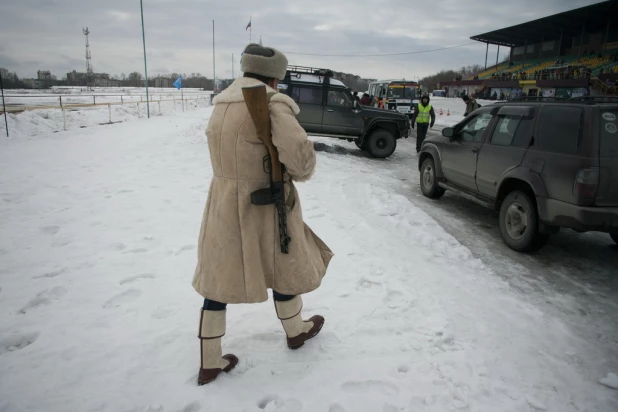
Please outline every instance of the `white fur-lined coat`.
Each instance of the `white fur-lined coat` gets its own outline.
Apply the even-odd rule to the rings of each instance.
[[[313,146],[295,116],[300,110],[295,102],[286,95],[278,93],[272,96],[269,103],[273,142],[278,147],[280,161],[286,166],[286,187],[287,197],[292,191],[295,201],[289,210],[287,219],[288,233],[292,239],[289,248],[289,254],[282,254],[280,250],[277,212],[274,205],[262,206],[251,205],[250,198],[252,192],[269,186],[269,175],[263,170],[263,159],[267,154],[266,148],[259,140],[242,95],[242,88],[262,84],[256,79],[240,78],[213,100],[215,107],[207,127],[207,135],[213,174],[198,241],[198,260],[193,282],[195,290],[206,298],[225,303],[255,303],[267,300],[267,289],[271,288],[282,294],[299,295],[315,290],[321,283],[333,254],[323,241],[304,223],[298,193],[289,180],[302,181],[310,178],[315,168],[316,160]],[[267,92],[275,92],[268,85]]]

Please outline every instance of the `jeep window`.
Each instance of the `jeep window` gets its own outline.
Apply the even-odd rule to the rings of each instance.
[[[602,118],[601,123],[601,152],[607,157],[618,158],[618,110],[607,111],[603,110],[601,114]]]
[[[491,138],[490,142],[492,145],[505,146],[524,147],[532,124],[532,119],[525,119],[520,116],[510,115],[506,115],[504,116],[500,116]]]
[[[555,153],[574,154],[578,152],[583,133],[582,125],[584,112],[582,108],[577,107],[551,106],[542,107],[538,124],[538,132],[535,134],[539,141],[538,146],[541,150]]]
[[[322,89],[294,86],[292,93],[292,97],[295,102],[301,104],[315,104],[320,105],[322,102]]]
[[[459,134],[464,142],[478,142],[482,141],[483,136],[486,129],[488,125],[492,118],[491,113],[483,113],[485,114],[480,114],[472,118],[461,130]]]
[[[343,107],[347,107],[351,108],[355,106],[352,99],[349,95],[342,91],[338,90],[329,90],[328,95],[328,99],[327,104],[328,106]]]

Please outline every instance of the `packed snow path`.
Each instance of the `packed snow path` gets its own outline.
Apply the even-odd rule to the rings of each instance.
[[[298,351],[289,351],[272,303],[229,306],[224,351],[238,354],[241,363],[233,372],[202,388],[195,383],[199,361],[198,321],[201,300],[190,285],[195,263],[196,242],[211,174],[204,132],[210,108],[177,115],[46,135],[22,141],[5,139],[0,148],[0,411],[319,411],[618,411],[617,391],[597,381],[615,371],[592,377],[588,369],[589,343],[581,339],[562,321],[520,295],[407,198],[390,190],[393,178],[379,172],[386,162],[359,163],[360,158],[319,153],[315,178],[299,186],[306,220],[336,253],[321,289],[305,297],[305,315],[320,313],[327,319],[321,334]]]

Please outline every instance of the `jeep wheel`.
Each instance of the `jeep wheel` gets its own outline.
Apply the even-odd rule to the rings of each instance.
[[[614,242],[618,244],[618,233],[614,233],[609,235],[611,236],[611,237],[614,241]]]
[[[500,213],[500,229],[503,240],[511,249],[521,252],[531,252],[539,250],[547,241],[550,235],[538,233],[539,226],[538,215],[533,202],[528,194],[520,191],[513,191],[507,195],[501,206]]]
[[[360,137],[356,139],[354,140],[356,141],[354,141],[357,147],[362,150],[364,149],[364,144],[361,145],[361,139]]]
[[[429,157],[422,163],[420,174],[421,192],[427,197],[433,199],[438,199],[442,197],[446,190],[438,186],[435,169],[435,164],[433,158]]]
[[[377,129],[371,134],[365,142],[365,148],[367,149],[371,156],[378,158],[385,158],[391,155],[395,151],[397,143],[396,144],[396,139],[389,131],[382,129]]]

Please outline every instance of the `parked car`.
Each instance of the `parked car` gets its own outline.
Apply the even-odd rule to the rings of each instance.
[[[279,91],[288,95],[300,106],[300,112],[297,117],[300,124],[310,135],[331,137],[355,142],[358,147],[369,152],[373,157],[380,158],[388,157],[395,151],[398,139],[408,137],[410,132],[410,122],[407,116],[393,111],[379,109],[361,105],[352,95],[349,89],[341,82],[332,78],[333,74],[330,70],[294,66],[290,66],[284,80],[279,83]]]
[[[500,210],[499,225],[504,242],[514,250],[525,252],[537,250],[543,246],[550,235],[558,232],[560,228],[568,228],[579,232],[596,231],[608,233],[618,244],[618,98],[572,100],[538,99],[525,100],[489,105],[476,110],[455,126],[443,129],[442,136],[428,138],[423,144],[418,163],[421,179],[421,190],[426,197],[438,199],[448,190],[459,193],[487,207]]]

